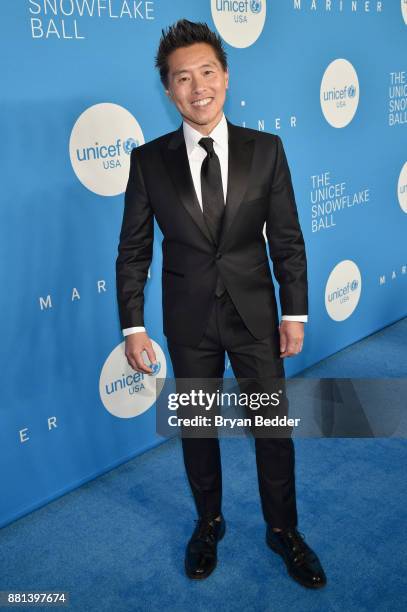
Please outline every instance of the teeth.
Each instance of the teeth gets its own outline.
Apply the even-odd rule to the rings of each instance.
[[[207,98],[205,99],[199,100],[192,103],[195,106],[206,106],[211,100],[211,98]]]

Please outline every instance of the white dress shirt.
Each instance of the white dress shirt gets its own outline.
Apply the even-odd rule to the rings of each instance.
[[[199,132],[183,121],[183,131],[192,178],[199,204],[202,210],[201,169],[202,163],[207,154],[205,150],[198,142],[204,136]],[[214,150],[218,157],[220,162],[224,199],[226,203],[228,168],[228,128],[224,113],[222,117],[216,126],[208,136],[214,140]],[[287,320],[303,322],[307,322],[307,315],[282,315],[282,320]],[[123,329],[123,335],[126,336],[135,333],[145,331],[145,327],[140,326]]]

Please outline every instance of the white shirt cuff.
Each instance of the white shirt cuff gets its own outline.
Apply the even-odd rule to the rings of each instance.
[[[307,315],[282,315],[281,319],[284,320],[294,321],[306,323],[308,319]],[[145,332],[145,327],[141,326],[136,326],[138,327],[134,327],[126,328],[122,330],[123,336],[132,335],[130,334],[141,332]]]
[[[122,330],[123,336],[127,336],[131,334],[141,332],[145,332],[145,327],[141,326],[136,326],[138,327],[134,327],[126,328]]]

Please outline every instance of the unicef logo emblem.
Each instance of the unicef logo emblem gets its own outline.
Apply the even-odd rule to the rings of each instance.
[[[250,8],[253,14],[254,13],[259,13],[261,10],[262,4],[261,0],[252,0],[250,3]]]
[[[123,341],[108,356],[102,368],[99,381],[99,393],[104,406],[113,416],[121,418],[130,418],[138,416],[146,411],[154,405],[163,387],[163,381],[166,377],[167,369],[165,355],[157,342],[151,341],[157,358],[157,363],[152,366],[153,374],[149,375],[134,371],[128,363],[125,354],[125,342]]]
[[[129,111],[119,105],[111,103],[101,103],[89,107],[79,116],[72,129],[69,145],[70,160],[74,171],[80,182],[89,190],[99,195],[106,196],[114,196],[122,194],[125,190],[128,178],[130,161],[129,155],[133,147],[144,143],[144,138],[141,128],[137,121]]]
[[[157,376],[161,369],[161,363],[159,362],[155,363],[157,364],[152,364],[151,367],[152,372],[152,376]]]
[[[344,260],[336,265],[329,276],[325,290],[325,304],[328,315],[335,321],[343,321],[352,315],[358,304],[361,292],[361,275],[358,267],[352,260]]]
[[[237,48],[246,48],[253,44],[259,37],[263,29],[266,17],[266,0],[211,0],[211,14],[216,27],[221,37],[229,44]]]
[[[340,58],[335,60],[329,64],[325,71],[321,81],[320,92],[320,103],[323,114],[327,122],[332,126],[336,128],[342,128],[346,126],[351,122],[355,115],[359,104],[359,83],[357,74],[355,69],[351,63],[345,59]]]
[[[132,138],[128,138],[125,142],[124,140],[123,147],[124,151],[129,155],[131,153],[132,149],[138,147],[139,145],[138,141]]]

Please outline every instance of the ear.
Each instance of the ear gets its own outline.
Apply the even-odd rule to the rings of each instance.
[[[229,73],[227,69],[225,72],[225,86],[227,90],[229,86]]]
[[[173,97],[172,93],[170,89],[165,89],[165,93],[170,100],[173,101]]]

